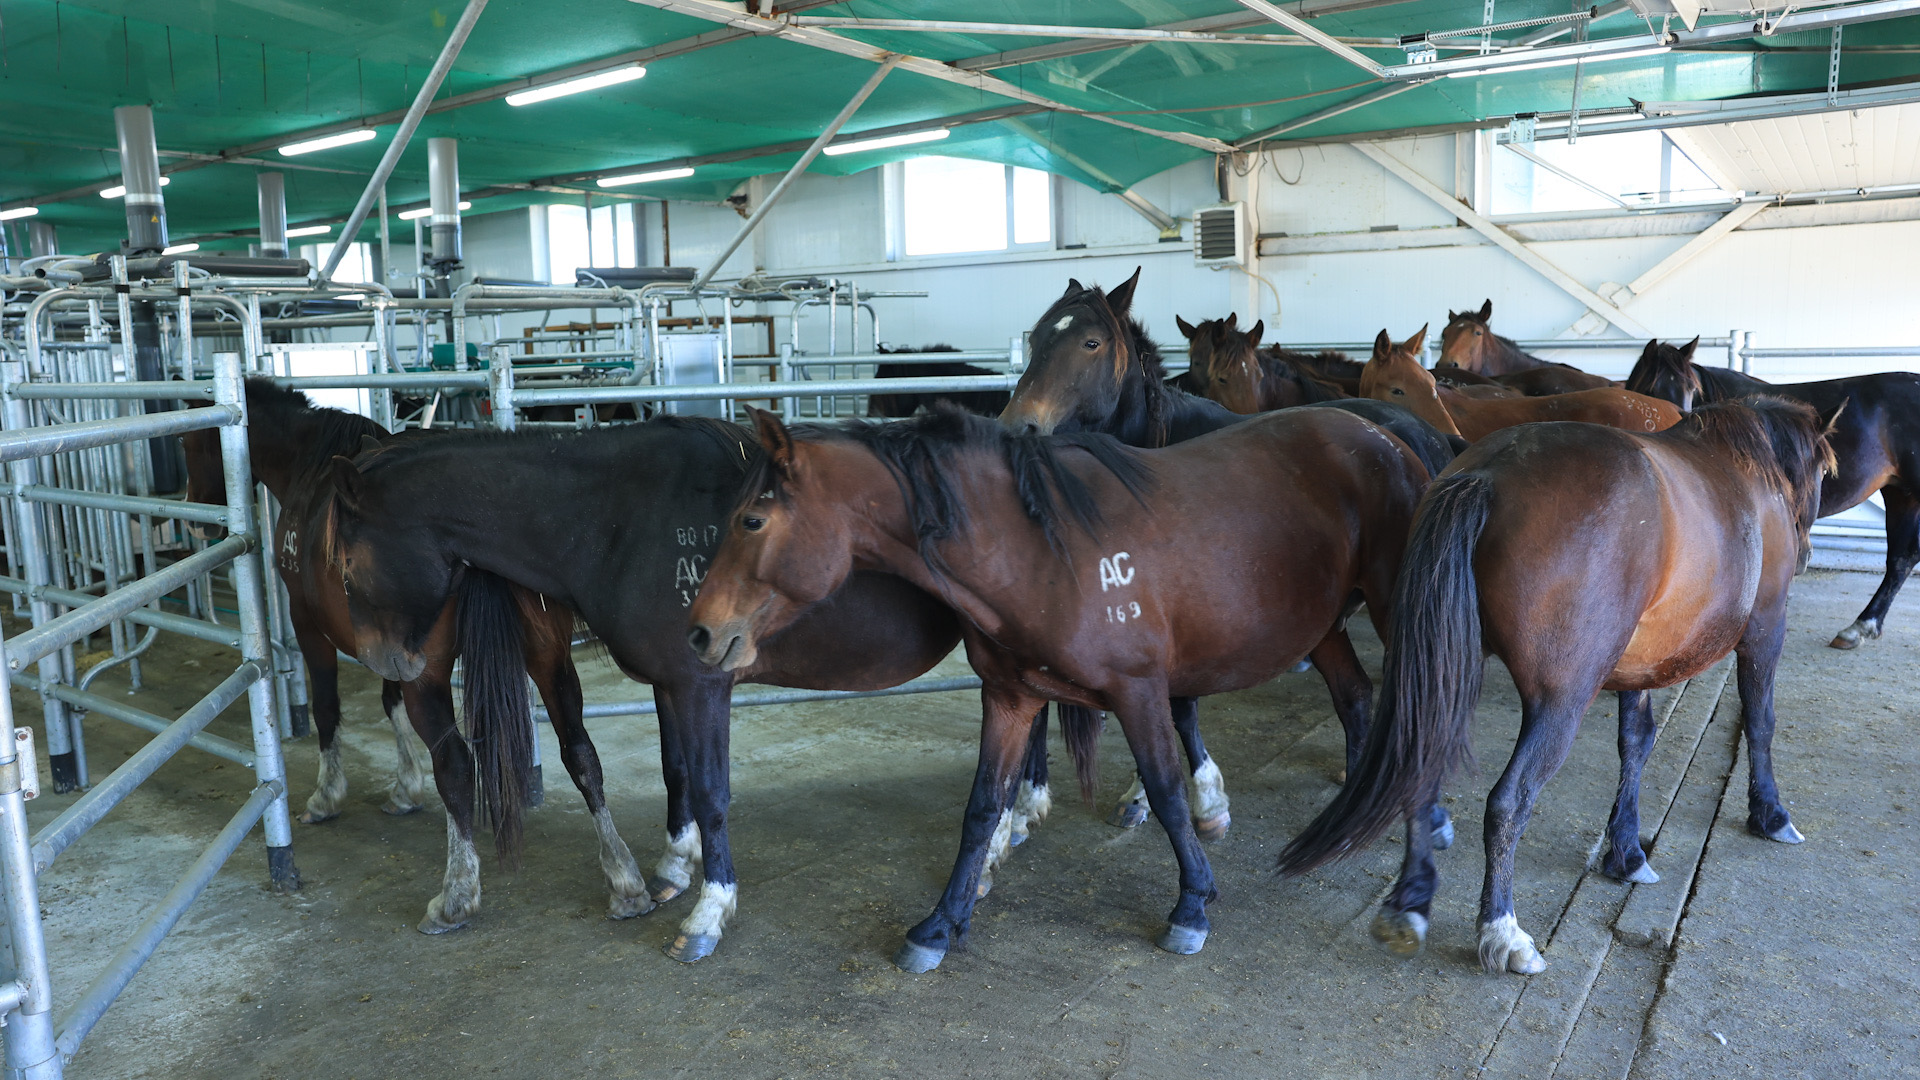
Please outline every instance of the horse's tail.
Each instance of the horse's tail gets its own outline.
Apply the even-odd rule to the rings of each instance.
[[[503,863],[514,864],[519,855],[533,749],[531,708],[526,686],[523,622],[510,584],[498,576],[471,566],[466,568],[458,603],[458,649],[464,664],[463,706],[474,754],[479,806],[494,834],[496,851]]]
[[[1056,703],[1063,738],[1072,760],[1083,798],[1090,804],[1094,798],[1098,772],[1097,749],[1104,722],[1104,713],[1074,704]]]
[[[1403,817],[1417,813],[1435,798],[1448,771],[1471,755],[1470,723],[1481,691],[1484,658],[1478,596],[1472,560],[1491,510],[1492,482],[1484,476],[1468,473],[1438,479],[1430,488],[1416,520],[1396,584],[1382,690],[1373,724],[1358,764],[1335,799],[1281,853],[1278,866],[1286,874],[1306,872],[1372,843]]]

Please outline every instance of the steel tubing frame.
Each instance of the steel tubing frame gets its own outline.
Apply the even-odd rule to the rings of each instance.
[[[0,889],[6,896],[13,979],[0,983],[6,1076],[40,1080],[57,1078],[83,1038],[258,821],[264,824],[270,878],[277,888],[297,888],[284,767],[275,715],[264,579],[249,463],[242,364],[235,354],[216,357],[213,407],[23,430],[32,421],[26,398],[13,392],[26,384],[25,364],[8,362],[0,392],[8,429],[0,438],[0,461],[11,464],[14,520],[35,627],[0,646],[8,660],[0,666],[0,734],[13,731],[12,671],[23,664],[41,659],[40,677],[31,680],[47,702],[49,724],[66,724],[61,698],[83,702],[94,696],[61,686],[63,671],[53,656],[64,644],[118,619],[160,616],[140,605],[198,578],[212,565],[231,562],[239,609],[241,661],[232,675],[44,830],[38,853],[29,841],[15,739],[0,737]],[[62,1018],[56,1035],[44,928],[39,915],[38,871],[182,747],[193,744],[211,752],[233,751],[227,740],[199,739],[203,727],[243,693],[248,698],[255,786],[243,806]],[[52,589],[39,514],[51,500],[27,497],[37,489],[39,457],[72,449],[140,441],[210,426],[220,430],[228,539],[99,597]],[[37,352],[36,322],[45,305],[30,312],[30,355]],[[65,615],[51,615],[55,599],[80,602]],[[126,512],[147,514],[143,504]]]

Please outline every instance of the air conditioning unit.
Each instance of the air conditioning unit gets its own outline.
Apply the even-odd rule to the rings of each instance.
[[[1244,222],[1244,204],[1238,201],[1195,209],[1194,214],[1194,252],[1196,266],[1244,265],[1246,258],[1246,230]]]

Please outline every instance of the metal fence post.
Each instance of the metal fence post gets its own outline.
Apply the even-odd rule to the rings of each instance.
[[[37,627],[51,620],[56,613],[42,591],[54,584],[42,507],[18,495],[20,487],[39,483],[38,459],[24,458],[11,463],[9,473],[14,486],[14,538],[20,545],[15,557],[29,585],[29,605],[32,624]],[[53,789],[57,794],[73,790],[80,785],[68,706],[43,692],[43,726]],[[26,381],[26,366],[18,361],[0,364],[0,393],[4,393],[4,429],[23,432],[32,426],[30,402],[11,395],[12,386]],[[39,675],[43,688],[64,681],[60,658],[56,653],[39,659]]]
[[[1740,371],[1742,367],[1742,354],[1744,343],[1745,331],[1735,329],[1728,332],[1727,347],[1727,359],[1726,366],[1729,370]]]
[[[491,358],[488,374],[489,390],[493,422],[496,430],[511,431],[517,427],[513,401],[514,375],[510,358],[496,356]]]
[[[23,1080],[58,1080],[64,1069],[55,1043],[50,975],[22,790],[21,764],[17,755],[8,665],[0,661],[0,730],[6,737],[0,739],[0,889],[4,889],[7,924],[13,963],[12,979],[21,991],[4,1017],[4,1054],[7,1077]]]
[[[275,706],[272,656],[264,590],[263,549],[252,504],[252,484],[242,368],[238,357],[225,353],[215,357],[215,402],[234,411],[234,422],[219,428],[228,511],[229,534],[252,537],[251,550],[233,562],[243,659],[257,663],[262,675],[248,689],[257,778],[262,784],[277,783],[281,790],[262,815],[271,882],[276,891],[295,891],[301,886],[293,857],[285,771]]]

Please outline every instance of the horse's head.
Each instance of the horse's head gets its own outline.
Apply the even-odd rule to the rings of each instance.
[[[1043,315],[1030,333],[1028,364],[999,420],[1018,431],[1042,434],[1096,429],[1117,411],[1135,356],[1129,312],[1140,274],[1137,268],[1134,275],[1110,293],[1070,280],[1067,290]]]
[[[1458,436],[1459,430],[1439,397],[1437,383],[1433,375],[1421,365],[1419,358],[1428,328],[1424,326],[1404,342],[1394,343],[1385,329],[1379,332],[1374,345],[1372,356],[1363,368],[1359,383],[1360,396],[1385,401],[1405,408],[1442,432]]]
[[[1482,359],[1483,351],[1493,346],[1496,340],[1489,326],[1492,309],[1491,300],[1487,299],[1479,311],[1449,312],[1449,319],[1442,333],[1440,365],[1450,364],[1477,373],[1486,374],[1486,366]]]
[[[1684,413],[1692,411],[1694,403],[1701,398],[1702,382],[1692,362],[1699,340],[1698,336],[1683,346],[1675,347],[1656,340],[1649,341],[1626,381],[1626,388],[1637,393],[1666,400],[1674,404]]]
[[[1195,327],[1176,317],[1176,323],[1188,340],[1191,369],[1199,378],[1205,396],[1236,413],[1249,414],[1261,411],[1260,388],[1263,374],[1258,349],[1264,330],[1264,321],[1256,322],[1252,328],[1244,332],[1237,330],[1237,314],[1230,314],[1226,320],[1207,320]]]
[[[361,662],[381,678],[405,682],[418,677],[427,666],[433,633],[458,586],[465,566],[444,549],[415,500],[388,490],[379,470],[365,471],[351,459],[338,455],[332,459],[333,496],[324,537],[318,547],[330,559],[332,571],[340,573]]]
[[[835,484],[836,465],[822,444],[797,441],[775,415],[749,407],[765,456],[759,469],[749,475],[742,499],[691,609],[688,641],[701,661],[731,671],[749,666],[757,659],[758,642],[788,625],[808,607],[831,596],[854,569],[852,531],[846,514],[801,512]]]

